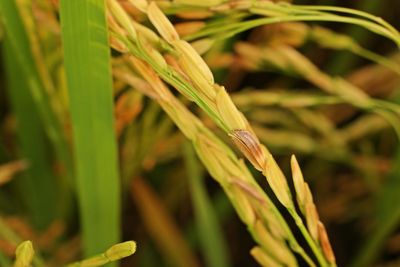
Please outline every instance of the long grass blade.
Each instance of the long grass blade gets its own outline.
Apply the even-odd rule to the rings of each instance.
[[[50,161],[51,155],[48,153],[45,134],[43,130],[43,126],[31,95],[26,93],[28,90],[27,80],[20,78],[21,68],[15,59],[15,51],[6,39],[3,51],[5,62],[7,78],[7,85],[8,93],[13,110],[17,120],[17,134],[21,146],[22,154],[29,166],[26,173],[17,179],[18,184],[23,193],[24,203],[28,208],[33,224],[40,229],[47,227],[56,216],[57,200],[57,185]]]
[[[114,131],[112,84],[110,65],[110,56],[105,15],[104,1],[98,0],[61,0],[60,5],[61,23],[68,91],[69,93],[72,124],[77,185],[85,256],[89,256],[104,250],[119,241],[120,217],[120,184],[117,166],[117,160],[116,137]]]

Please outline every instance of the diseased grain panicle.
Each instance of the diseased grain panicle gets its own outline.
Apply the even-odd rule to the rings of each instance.
[[[320,219],[310,188],[295,155],[291,159],[292,182],[286,179],[287,166],[280,168],[289,150],[297,151],[307,158],[308,173],[317,174],[326,179],[317,182],[316,190],[323,193],[322,205],[327,222],[360,214],[360,209],[342,209],[345,205],[369,190],[364,181],[349,182],[348,176],[371,173],[375,176],[388,174],[390,154],[395,152],[393,136],[400,137],[400,105],[393,98],[400,80],[400,54],[380,56],[366,47],[371,41],[360,44],[348,34],[339,34],[321,27],[307,25],[311,21],[344,23],[357,26],[392,40],[400,47],[400,32],[382,19],[359,10],[334,6],[291,4],[292,0],[120,0],[87,1],[59,0],[0,0],[0,40],[4,42],[4,73],[9,79],[10,98],[1,102],[15,107],[4,119],[1,134],[11,138],[0,149],[3,156],[25,156],[33,162],[21,182],[23,191],[11,198],[27,205],[12,212],[18,217],[26,213],[29,224],[20,218],[0,220],[0,248],[4,245],[7,250],[0,258],[1,265],[12,266],[11,247],[20,236],[38,237],[42,229],[47,234],[37,242],[47,258],[55,252],[51,265],[58,266],[82,251],[97,251],[102,243],[118,239],[119,219],[119,193],[118,179],[97,179],[96,190],[85,190],[85,183],[93,184],[91,180],[79,179],[78,189],[62,182],[75,173],[86,177],[121,172],[121,182],[136,181],[133,187],[119,189],[130,190],[154,244],[167,261],[176,261],[177,265],[195,267],[199,256],[205,265],[226,267],[231,264],[225,242],[211,208],[214,196],[203,189],[220,186],[252,237],[254,244],[250,252],[260,265],[270,267],[336,267],[335,258],[325,227]],[[191,254],[154,193],[139,194],[150,188],[137,175],[141,172],[153,177],[162,173],[166,167],[167,194],[176,200],[191,198],[192,203],[180,202],[178,209],[193,203],[196,230],[200,233],[198,255]],[[96,267],[121,259],[135,252],[135,242],[124,242],[66,267]],[[64,243],[57,242],[64,228],[51,220],[70,215],[69,205],[72,199],[83,207],[80,218],[82,246],[67,232]],[[30,267],[34,264],[43,265],[39,254],[35,259],[32,244],[28,240],[17,247],[14,267]],[[179,151],[184,138],[190,139],[200,160],[218,185],[203,181],[203,174],[189,148]],[[9,182],[16,172],[26,168],[23,162],[0,165],[0,185]],[[352,261],[353,266],[370,266],[376,255],[367,244]],[[394,227],[389,214],[371,229],[371,240]],[[191,194],[175,194],[186,175],[190,180]],[[93,211],[107,215],[93,236]],[[86,158],[92,147],[98,147],[108,158]],[[355,58],[330,56],[326,48],[354,54]],[[353,241],[344,232],[334,239],[339,243]],[[344,79],[324,73],[323,68],[348,76]],[[76,117],[69,121],[69,113],[83,115],[90,123]],[[262,143],[269,144],[279,156],[275,158]],[[346,165],[346,172],[331,167],[335,164]],[[39,183],[32,183],[30,176],[44,178]],[[17,91],[18,84],[25,85],[26,94]],[[238,158],[232,149],[232,145],[242,152]],[[71,156],[79,168],[71,169]],[[120,161],[114,154],[120,146]],[[392,194],[383,194],[384,201],[390,199]],[[116,133],[108,138],[105,134],[108,130]],[[381,203],[384,210],[393,203]],[[182,157],[187,168],[181,170]],[[239,262],[243,254],[232,257]],[[384,245],[382,238],[374,247]],[[80,196],[77,200],[73,197],[75,190]],[[36,197],[31,197],[30,191],[38,193]],[[6,210],[11,202],[2,204]],[[362,56],[363,64],[356,64]],[[61,44],[65,51],[58,51]],[[244,114],[252,121],[252,127]]]
[[[275,160],[266,148],[260,143],[243,114],[238,110],[225,88],[215,83],[213,73],[200,55],[201,50],[208,50],[211,42],[204,42],[199,52],[187,41],[181,40],[173,25],[155,3],[151,2],[146,9],[147,16],[162,37],[168,44],[168,55],[164,56],[158,52],[160,41],[153,37],[153,41],[146,41],[146,34],[139,34],[140,43],[144,46],[139,52],[134,50],[134,54],[144,53],[149,62],[138,60],[136,68],[151,86],[158,96],[157,100],[186,136],[193,141],[197,152],[202,161],[215,179],[220,183],[228,195],[243,222],[247,225],[260,246],[267,254],[256,252],[259,257],[269,254],[272,259],[276,259],[286,266],[297,266],[297,262],[291,251],[287,247],[285,241],[290,240],[292,249],[300,254],[311,266],[315,266],[311,259],[307,256],[290,232],[290,228],[281,225],[284,220],[277,210],[261,207],[264,204],[273,205],[266,195],[257,185],[249,174],[243,171],[242,163],[223,148],[216,139],[205,130],[203,125],[183,106],[174,97],[160,79],[159,75],[166,81],[176,86],[178,90],[205,109],[219,124],[232,139],[235,144],[256,169],[263,173],[271,188],[281,204],[286,207],[299,226],[306,228],[303,224],[303,220],[297,215],[288,184],[284,175]],[[301,233],[312,236],[307,240],[321,240],[321,234],[318,230],[318,215],[308,186],[304,181],[300,168],[294,156],[292,162],[292,169],[296,192],[296,197],[302,211],[306,216],[308,232]],[[293,54],[279,51],[271,56],[277,66],[285,68],[293,62]],[[256,238],[263,230],[267,231],[262,240]],[[267,235],[269,227],[274,227],[275,233]],[[270,254],[268,248],[272,246],[275,254]],[[230,3],[228,8],[241,8]],[[134,26],[137,32],[141,31],[139,26]],[[307,75],[316,71],[311,68]],[[265,214],[273,210],[273,215]],[[260,217],[265,225],[260,224]],[[256,221],[258,226],[253,227]],[[185,86],[179,84],[185,83]]]
[[[201,134],[201,128],[194,128],[190,133],[183,131],[189,138],[194,139],[196,151],[207,168],[210,172],[226,190],[240,217],[247,225],[252,225],[257,217],[264,217],[264,220],[268,222],[268,225],[273,225],[275,234],[278,232],[283,232],[278,235],[274,235],[274,237],[285,238],[287,236],[273,217],[265,217],[261,214],[257,214],[260,210],[258,206],[266,207],[267,200],[258,187],[250,182],[252,178],[248,172],[243,170],[241,162],[226,153],[214,140],[207,135]],[[175,102],[171,99],[165,103],[159,98],[160,103],[171,116],[179,126],[182,123],[193,123],[194,119],[184,119],[180,118],[189,111],[179,108],[180,104],[168,105]],[[161,87],[154,82],[155,77],[151,75],[147,74],[143,76],[148,78],[156,86],[163,90],[167,90],[167,87]],[[140,67],[139,70],[152,73],[147,64],[139,63],[145,66]],[[159,94],[163,92],[158,90]],[[182,122],[183,119],[187,122]]]
[[[246,130],[242,130],[238,129],[239,130],[234,130],[231,134],[232,139],[235,144],[239,149],[245,156],[253,165],[258,171],[263,171],[266,163],[264,154],[261,147],[260,143],[255,135],[250,132]]]

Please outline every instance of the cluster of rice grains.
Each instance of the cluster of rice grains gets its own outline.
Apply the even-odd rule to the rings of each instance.
[[[41,123],[16,130],[13,117],[1,130],[20,131],[34,144],[38,142],[42,126],[55,152],[46,145],[31,148],[35,153],[29,158],[0,165],[0,185],[8,183],[15,174],[43,161],[50,175],[45,187],[31,190],[43,198],[35,204],[28,191],[20,192],[36,210],[31,214],[48,215],[47,231],[38,230],[29,219],[16,214],[16,220],[0,220],[0,265],[11,266],[14,257],[14,267],[41,266],[57,266],[77,260],[81,250],[87,256],[85,231],[98,221],[95,211],[102,211],[103,218],[120,219],[120,214],[109,215],[119,208],[105,205],[129,192],[136,207],[123,214],[123,225],[129,225],[129,231],[120,228],[119,219],[110,227],[105,224],[102,231],[93,231],[95,255],[119,240],[103,246],[100,241],[109,242],[99,232],[123,232],[123,237],[134,236],[143,252],[131,260],[140,265],[158,265],[165,260],[180,267],[202,266],[196,254],[198,248],[190,249],[192,228],[198,227],[195,239],[207,266],[228,267],[230,259],[218,223],[226,218],[231,206],[251,235],[250,255],[262,266],[310,266],[335,267],[337,263],[323,222],[331,229],[336,223],[345,230],[334,232],[338,265],[350,258],[355,267],[370,266],[400,219],[392,208],[395,198],[385,192],[397,195],[399,184],[385,178],[399,170],[391,166],[396,143],[400,137],[400,109],[395,89],[400,83],[400,53],[385,57],[367,49],[370,43],[358,41],[349,33],[338,33],[321,25],[311,25],[306,22],[337,22],[369,32],[400,46],[400,33],[382,19],[358,10],[334,6],[296,5],[287,0],[121,0],[89,1],[0,0],[0,8],[15,2],[14,12],[1,12],[17,22],[20,14],[22,23],[4,23],[5,33],[0,26],[0,39],[12,33],[27,32],[26,41],[15,42],[19,57],[8,57],[11,64],[17,59],[28,67],[19,69],[30,81],[33,99],[32,108],[22,105],[21,114],[13,109],[11,116],[18,118],[26,110],[37,108]],[[101,67],[85,77],[112,77],[108,66],[112,63],[113,85],[110,80],[107,93],[93,82],[92,94],[81,96],[81,84],[75,86],[77,99],[91,99],[94,107],[105,110],[102,100],[108,100],[107,128],[112,134],[114,118],[116,135],[97,140],[91,133],[83,145],[93,139],[93,149],[118,139],[121,159],[104,160],[105,164],[89,165],[96,162],[91,156],[82,165],[97,170],[88,183],[86,194],[97,198],[85,212],[94,220],[80,228],[64,234],[64,229],[75,228],[75,221],[64,224],[57,220],[59,212],[43,209],[49,203],[57,203],[48,195],[64,190],[65,218],[77,217],[69,205],[75,202],[72,183],[56,191],[52,174],[74,178],[71,158],[77,158],[77,151],[68,147],[80,137],[71,133],[70,128],[75,125],[69,114],[74,110],[79,115],[93,109],[83,101],[74,107],[68,92],[68,68],[80,76],[88,69],[79,64],[82,55],[62,53],[61,45],[81,51],[94,47],[99,48],[90,66],[101,61],[107,69]],[[134,254],[137,243],[129,241],[114,245],[105,252],[66,266],[71,267],[103,266]],[[195,157],[188,152],[196,153],[205,168],[222,189],[197,199],[194,188],[206,191],[206,184],[195,179],[188,162]],[[93,188],[107,163],[120,167],[122,180],[121,193],[106,195],[111,189],[105,183],[102,192]],[[294,154],[307,157],[301,164],[305,175],[319,178],[311,182],[319,212],[295,156],[290,159],[291,179],[285,177],[290,164],[279,166],[276,156]],[[351,54],[374,64],[356,69],[350,66],[333,69],[344,62],[336,55]],[[190,220],[181,228],[174,220],[175,212],[183,212],[183,220]],[[250,256],[246,252],[231,257],[240,265]],[[353,233],[367,239],[366,246],[353,243]],[[192,201],[194,216],[187,216],[191,205],[177,203],[184,198]],[[67,5],[87,8],[86,12],[68,12]],[[87,121],[98,120],[101,132],[103,123],[97,111]],[[191,142],[183,154],[180,148],[185,136]],[[150,242],[134,232],[146,228]],[[244,247],[241,242],[231,242],[232,250]],[[400,250],[400,239],[393,238],[392,246]],[[103,58],[110,45],[113,49],[111,58]],[[185,159],[186,172],[179,167],[181,156]],[[242,240],[243,236],[234,234],[226,240]],[[51,165],[46,162],[54,153],[57,159]],[[166,258],[153,260],[153,253],[159,253]],[[382,201],[378,200],[377,193],[382,186]],[[75,66],[65,63],[75,56]],[[238,222],[230,220],[228,232]],[[190,184],[189,195],[181,188]],[[62,24],[67,13],[70,24]],[[111,91],[116,103],[112,110]],[[103,44],[98,35],[99,31],[104,34]],[[14,70],[15,78],[19,80],[20,72]],[[386,217],[377,215],[380,211],[387,212]],[[202,214],[195,209],[203,204]],[[353,247],[360,250],[354,258]],[[60,39],[68,31],[72,36]],[[84,38],[75,32],[87,32]],[[40,172],[31,177],[45,177]],[[377,206],[377,213],[372,212],[372,206]],[[163,179],[154,179],[160,172]],[[339,72],[343,77],[329,75]],[[71,30],[75,26],[83,31]],[[119,181],[116,176],[110,182]]]
[[[335,260],[325,228],[319,218],[309,187],[304,181],[300,168],[294,155],[291,161],[293,181],[296,197],[292,196],[286,179],[273,157],[266,147],[262,145],[245,117],[237,108],[223,86],[216,84],[212,73],[198,52],[206,51],[212,42],[211,40],[203,39],[191,44],[181,38],[172,24],[155,2],[137,1],[129,1],[132,5],[145,14],[157,30],[159,35],[131,18],[121,5],[115,0],[109,0],[109,23],[111,30],[113,47],[123,53],[126,64],[133,72],[129,75],[116,75],[117,78],[140,90],[157,101],[188,139],[192,141],[198,155],[207,169],[223,188],[257,244],[250,252],[262,266],[298,266],[294,251],[310,266],[336,266]],[[172,86],[206,112],[212,119],[232,140],[236,146],[257,170],[263,174],[276,197],[294,219],[297,230],[292,230],[279,210],[254,179],[243,162],[170,92],[164,82]],[[231,8],[246,9],[251,8],[251,2],[242,1],[218,5],[204,0],[201,5],[213,6],[212,10],[222,12]],[[307,242],[307,250],[300,246],[292,231],[299,231]],[[296,210],[297,205],[301,214]]]

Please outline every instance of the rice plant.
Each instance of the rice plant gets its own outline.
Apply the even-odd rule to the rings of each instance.
[[[400,35],[395,14],[398,4],[387,1],[368,0],[356,3],[318,1],[222,0],[52,0],[0,0],[1,95],[0,198],[0,266],[29,266],[195,266],[226,267],[230,266],[335,267],[397,266],[400,255],[398,228],[400,221],[399,196],[398,143],[400,139],[400,111],[398,90],[400,82]]]

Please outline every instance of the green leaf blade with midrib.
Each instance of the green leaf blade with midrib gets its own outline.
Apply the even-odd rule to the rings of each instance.
[[[72,122],[75,162],[82,231],[84,242],[84,249],[87,256],[101,252],[111,245],[119,241],[120,215],[120,186],[117,168],[117,152],[116,137],[114,133],[112,82],[110,64],[110,53],[108,41],[104,1],[98,0],[62,0],[60,8],[64,54]]]

